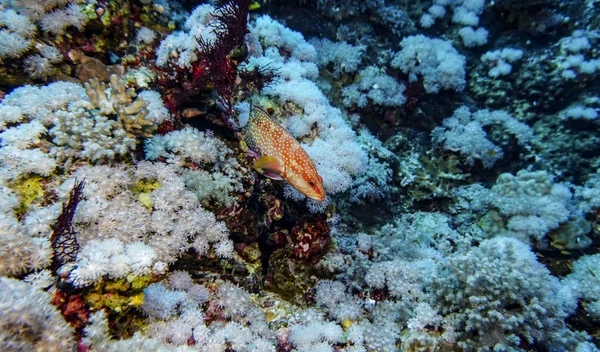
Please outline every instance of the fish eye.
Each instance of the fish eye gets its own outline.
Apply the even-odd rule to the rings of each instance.
[[[312,187],[316,186],[315,185],[313,181],[309,181],[309,185]]]

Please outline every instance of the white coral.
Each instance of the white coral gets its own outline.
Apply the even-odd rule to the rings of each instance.
[[[404,38],[400,44],[402,48],[394,57],[391,63],[392,66],[400,69],[409,75],[409,81],[415,81],[420,77],[422,78],[425,90],[429,93],[437,93],[443,89],[450,89],[458,91],[462,91],[466,85],[465,74],[466,59],[463,55],[459,54],[449,41],[434,38],[430,38],[422,35],[417,35]]]
[[[21,281],[8,278],[0,278],[0,331],[2,331],[2,339],[0,339],[0,346],[2,350],[53,351],[65,351],[73,349],[75,345],[72,328],[64,319],[58,310],[50,302],[52,298],[49,294]]]
[[[70,276],[77,285],[84,286],[96,281],[107,275],[114,277],[123,277],[129,274],[142,275],[148,274],[157,262],[172,263],[189,248],[196,248],[199,255],[205,255],[212,248],[219,257],[231,257],[233,250],[233,243],[228,237],[228,231],[224,224],[217,222],[213,214],[202,208],[194,195],[186,189],[182,179],[178,176],[174,167],[163,163],[140,162],[136,168],[129,169],[101,166],[80,168],[61,189],[68,190],[74,178],[86,179],[85,199],[80,202],[74,221],[74,227],[78,234],[78,239],[82,247],[77,259],[77,265]],[[137,182],[148,181],[156,182],[157,188],[146,192],[143,204],[133,190]]]

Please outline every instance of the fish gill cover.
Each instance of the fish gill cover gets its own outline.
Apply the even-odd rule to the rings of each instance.
[[[9,351],[598,351],[600,316],[600,144],[598,111],[600,107],[600,7],[595,0],[429,0],[416,2],[387,0],[262,0],[193,1],[153,0],[17,0],[0,2],[0,331],[0,350]],[[300,169],[308,159],[323,186],[317,198],[289,179],[266,178],[282,163]],[[279,132],[264,137],[273,145],[261,148],[247,138],[252,111],[264,111]],[[301,160],[290,156],[292,145],[305,151]],[[275,168],[268,174],[254,166]]]

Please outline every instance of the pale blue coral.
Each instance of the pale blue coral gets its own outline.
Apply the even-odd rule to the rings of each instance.
[[[586,255],[581,257],[573,263],[573,269],[572,273],[566,276],[561,282],[564,286],[572,292],[574,296],[581,300],[582,306],[586,313],[596,319],[600,319],[600,300],[598,296],[600,289],[600,254]]]
[[[376,105],[386,106],[390,107],[395,106],[401,107],[406,103],[406,98],[403,93],[407,89],[404,85],[397,82],[397,80],[386,74],[383,70],[373,66],[369,66],[360,71],[356,82],[343,88],[342,92],[343,100],[343,104],[347,107],[357,106],[363,108],[370,102]]]
[[[391,66],[399,69],[409,75],[409,81],[412,82],[422,79],[426,93],[437,93],[441,90],[451,90],[462,91],[466,85],[465,74],[466,59],[452,46],[451,42],[445,40],[434,38],[430,38],[420,34],[413,36],[405,37],[400,43],[402,49],[396,53],[391,63]]]
[[[496,125],[515,136],[519,144],[527,148],[533,137],[533,132],[529,126],[519,121],[507,112],[500,110],[491,111],[486,109],[477,111],[473,113],[464,105],[455,110],[453,116],[445,119],[442,125],[433,129],[431,135],[434,143],[442,145],[444,149],[460,153],[465,159],[466,165],[472,165],[479,159],[485,168],[490,168],[499,160],[503,158],[504,154],[501,148],[488,139],[488,135],[484,128],[486,126]]]

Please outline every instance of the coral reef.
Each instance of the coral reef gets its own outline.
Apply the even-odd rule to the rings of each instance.
[[[599,259],[600,253],[600,87],[600,11],[595,0],[499,0],[355,1],[321,0],[284,1],[58,0],[14,0],[0,3],[0,299],[1,351],[349,351],[599,351],[600,343]],[[264,170],[273,154],[281,157],[281,179]],[[321,184],[318,197],[292,187],[302,183]],[[256,148],[258,135],[271,138],[269,148]],[[265,110],[262,121],[253,113]]]

